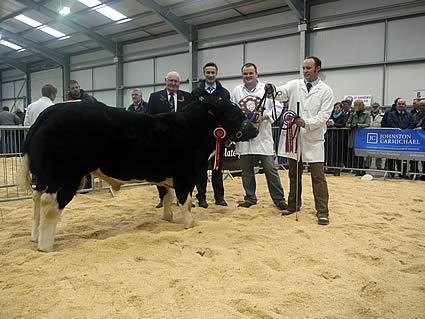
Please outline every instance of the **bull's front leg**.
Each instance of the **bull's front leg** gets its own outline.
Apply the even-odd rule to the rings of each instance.
[[[38,191],[34,191],[32,195],[32,197],[34,204],[33,221],[32,226],[31,241],[36,242],[38,241],[39,234],[40,216],[40,199],[43,192]]]
[[[166,187],[167,192],[164,197],[163,200],[164,209],[163,214],[163,219],[170,222],[173,222],[173,215],[171,207],[174,199],[174,193],[172,189],[167,187],[167,189]]]
[[[191,212],[192,204],[192,199],[191,194],[188,194],[185,203],[180,205],[183,218],[183,222],[184,226],[186,229],[190,228],[194,226],[194,224]]]
[[[56,194],[45,193],[41,195],[40,202],[40,220],[39,231],[38,246],[38,250],[46,252],[52,252],[54,243],[57,222],[59,221],[62,212],[59,208]]]

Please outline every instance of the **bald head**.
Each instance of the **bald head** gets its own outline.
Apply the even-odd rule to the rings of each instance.
[[[396,105],[396,109],[400,112],[402,112],[406,110],[406,100],[402,98],[399,98],[397,101]]]
[[[166,87],[167,91],[174,93],[175,93],[179,90],[180,80],[180,75],[176,71],[172,71],[168,73],[167,74],[165,80]]]

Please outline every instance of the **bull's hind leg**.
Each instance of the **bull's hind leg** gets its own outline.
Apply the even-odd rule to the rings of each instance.
[[[164,211],[163,212],[163,219],[170,222],[173,222],[173,215],[171,207],[172,203],[174,199],[174,193],[172,189],[167,187],[167,189],[166,187],[167,192],[163,198]]]
[[[62,212],[59,206],[56,193],[45,193],[41,195],[41,201],[39,233],[38,248],[39,251],[49,252],[53,250],[54,241],[56,226]]]
[[[38,191],[34,191],[32,195],[32,197],[34,204],[33,221],[32,228],[31,239],[34,243],[38,241],[39,234],[40,216],[40,199],[43,193],[44,192]]]
[[[194,224],[191,212],[192,202],[192,198],[191,194],[188,194],[187,197],[186,201],[181,205],[180,205],[183,218],[183,222],[184,226],[186,229],[190,228],[194,226]]]

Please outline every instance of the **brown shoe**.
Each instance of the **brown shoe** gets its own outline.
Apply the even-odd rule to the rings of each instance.
[[[224,206],[228,206],[227,202],[223,199],[220,199],[215,201],[215,205]]]
[[[248,207],[250,207],[256,204],[256,203],[248,201],[244,201],[240,203],[239,202],[238,207],[250,208]]]
[[[162,208],[163,206],[163,201],[161,201],[154,207],[157,208]]]

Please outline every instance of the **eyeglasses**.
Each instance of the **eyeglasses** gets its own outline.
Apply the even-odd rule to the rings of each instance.
[[[177,80],[171,79],[165,79],[169,82],[174,83],[178,83],[181,81]]]

